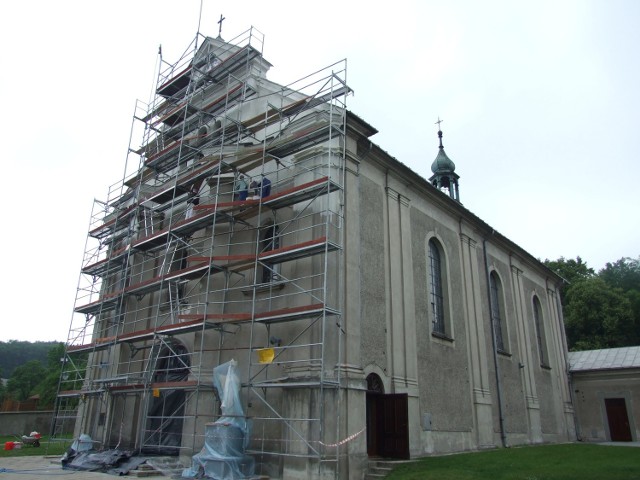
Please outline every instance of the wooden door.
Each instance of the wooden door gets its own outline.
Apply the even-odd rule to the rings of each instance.
[[[605,400],[605,404],[609,427],[611,441],[615,441],[628,442],[632,441],[632,437],[629,422],[626,406],[624,398],[610,398]]]
[[[368,434],[367,438],[368,454],[372,456],[380,456],[386,458],[409,459],[408,406],[408,396],[404,394],[383,394],[367,393],[367,422]]]

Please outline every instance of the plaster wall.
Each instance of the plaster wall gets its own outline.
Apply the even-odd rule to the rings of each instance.
[[[417,396],[415,408],[410,407],[411,423],[417,426],[410,434],[412,455],[473,449],[500,444],[500,416],[486,273],[483,254],[483,237],[462,215],[454,213],[438,196],[441,192],[425,192],[374,160],[360,162],[358,182],[360,205],[361,240],[359,246],[361,259],[362,341],[362,363],[367,371],[379,373],[388,392],[395,391],[400,377],[410,382],[409,367],[397,366],[413,353],[416,364],[415,389]],[[503,426],[507,445],[571,440],[572,420],[565,410],[569,404],[561,319],[549,313],[553,307],[555,286],[549,287],[548,272],[520,258],[487,235],[488,268],[499,275],[502,284],[505,349],[496,356],[502,399]],[[445,285],[449,323],[446,338],[433,335],[430,315],[427,242],[434,237],[444,250]],[[407,313],[397,309],[393,286],[400,280],[395,271],[401,268],[398,262],[402,242],[394,240],[394,227],[410,237],[411,265],[401,273],[405,285],[412,285],[413,310]],[[544,306],[544,320],[549,365],[541,367],[531,304],[534,292]],[[415,352],[405,351],[412,346],[412,342],[397,343],[398,312],[406,317],[413,315],[411,332]],[[409,229],[393,218],[394,212],[388,205],[398,196],[406,198],[410,216]],[[398,344],[405,349],[398,356]],[[405,330],[410,322],[404,321]]]
[[[640,369],[629,369],[616,371],[576,372],[572,374],[572,387],[574,391],[574,402],[578,426],[579,438],[584,441],[591,442],[611,441],[611,439],[605,405],[605,398],[624,398],[633,441],[640,441]]]
[[[360,247],[362,279],[361,292],[362,304],[362,365],[375,365],[386,373],[388,372],[387,332],[386,317],[386,291],[384,279],[385,265],[385,242],[383,217],[380,213],[384,207],[384,193],[382,187],[366,177],[360,176],[361,215],[364,220],[361,225],[362,231]]]

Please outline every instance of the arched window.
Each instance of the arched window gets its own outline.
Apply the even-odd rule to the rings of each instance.
[[[366,377],[367,387],[367,392],[379,393],[384,394],[384,385],[381,378],[375,373],[371,373]]]
[[[429,267],[430,310],[432,326],[432,334],[448,337],[451,332],[448,332],[445,308],[444,263],[443,256],[439,245],[435,239],[430,239],[428,245]]]
[[[490,287],[490,294],[492,322],[495,334],[496,348],[499,351],[505,352],[508,350],[505,347],[504,336],[506,329],[504,325],[504,309],[503,294],[501,282],[496,272],[492,271],[489,277]]]
[[[546,336],[544,326],[544,321],[540,302],[537,296],[533,296],[533,315],[536,333],[537,342],[540,360],[540,365],[547,368],[549,365],[548,352],[546,342]]]

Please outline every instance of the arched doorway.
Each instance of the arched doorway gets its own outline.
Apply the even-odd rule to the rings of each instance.
[[[152,453],[166,455],[178,455],[182,440],[183,421],[186,401],[186,393],[184,388],[163,388],[175,382],[182,382],[187,380],[190,369],[190,361],[188,349],[180,342],[173,340],[162,345],[158,351],[152,382],[152,392],[147,413],[144,441],[142,451],[146,453]]]
[[[367,452],[369,456],[375,457],[409,459],[408,410],[408,394],[385,394],[384,385],[381,378],[376,373],[372,373],[367,376],[366,412],[367,426]]]

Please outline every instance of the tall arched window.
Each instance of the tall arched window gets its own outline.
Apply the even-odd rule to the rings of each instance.
[[[447,336],[445,309],[445,303],[443,281],[443,261],[440,248],[434,239],[430,239],[428,245],[429,267],[430,304],[432,327],[432,333],[438,335]]]
[[[547,368],[549,365],[548,352],[546,342],[546,336],[544,326],[544,321],[540,302],[537,296],[533,296],[533,315],[536,333],[537,342],[540,360],[540,365]]]
[[[504,333],[506,333],[506,328],[504,328],[504,318],[503,320],[504,310],[503,295],[501,282],[495,271],[492,271],[489,276],[491,309],[492,322],[495,334],[496,348],[499,351],[506,352],[504,337]]]

